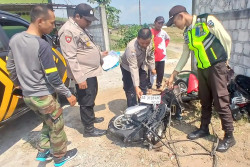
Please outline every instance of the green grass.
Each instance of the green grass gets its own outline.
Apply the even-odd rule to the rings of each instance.
[[[165,30],[168,34],[170,37],[170,42],[173,43],[180,43],[180,44],[184,43],[183,32],[183,30],[181,30],[175,27],[170,27],[162,29]]]
[[[183,30],[179,30],[178,28],[174,27],[163,28],[167,32],[171,39],[170,40],[171,43],[183,44],[184,43],[183,34]],[[112,30],[112,34],[109,34],[110,42],[110,46],[111,50],[122,51],[126,50],[124,49],[126,48],[120,48],[115,45],[119,42],[117,41],[122,38],[122,36],[119,32],[119,30],[115,29],[117,30]],[[176,58],[176,53],[172,51],[168,50],[167,49],[168,58]]]

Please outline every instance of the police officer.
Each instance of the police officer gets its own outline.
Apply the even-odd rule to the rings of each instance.
[[[43,34],[49,34],[54,27],[55,20],[55,16],[53,12],[53,9],[48,6],[42,5],[38,5],[33,7],[30,13],[31,21],[28,30],[17,34],[10,40],[10,50],[7,62],[7,68],[10,73],[10,77],[16,87],[17,85],[22,89],[24,102],[28,106],[43,119],[43,126],[41,131],[41,135],[38,147],[39,151],[35,160],[42,161],[51,160],[53,154],[55,166],[62,166],[63,164],[76,156],[77,152],[77,148],[67,151],[67,137],[64,130],[64,122],[62,113],[62,109],[56,98],[56,92],[66,96],[71,106],[75,105],[76,101],[76,97],[72,94],[68,88],[63,84],[54,61],[52,49],[48,42],[41,38]]]
[[[121,68],[123,79],[122,77],[123,83],[123,88],[125,92],[127,99],[127,105],[128,107],[133,106],[137,104],[137,101],[136,96],[140,99],[141,95],[146,94],[147,90],[147,72],[145,72],[149,69],[155,76],[156,72],[155,68],[154,49],[152,39],[152,34],[149,28],[143,28],[139,30],[137,38],[136,38],[129,42],[125,51],[121,58]]]
[[[185,42],[182,55],[175,69],[167,82],[168,86],[171,87],[175,76],[179,73],[186,63],[189,57],[191,51],[193,51],[197,61],[199,86],[199,96],[202,107],[201,116],[201,125],[199,129],[191,133],[187,137],[190,139],[195,139],[209,135],[209,130],[208,125],[210,124],[212,113],[212,103],[221,118],[222,128],[225,132],[224,139],[220,140],[217,151],[222,152],[226,151],[236,143],[233,134],[234,129],[232,115],[229,106],[229,93],[227,89],[228,75],[227,61],[230,57],[231,45],[231,38],[222,25],[213,15],[205,14],[197,16],[188,14],[185,7],[178,5],[169,10],[169,20],[166,26],[171,26],[173,23],[178,28],[183,30],[185,27],[184,36]]]
[[[80,105],[80,113],[82,122],[84,126],[85,135],[94,137],[103,135],[107,132],[105,130],[101,130],[94,127],[94,123],[101,123],[104,119],[103,117],[97,118],[95,117],[94,110],[95,100],[98,90],[97,76],[102,75],[102,70],[101,66],[103,62],[101,54],[103,55],[107,55],[107,52],[100,52],[98,48],[94,42],[92,37],[86,28],[91,24],[91,22],[98,19],[94,16],[94,11],[92,7],[84,3],[82,3],[76,6],[73,18],[69,18],[69,20],[63,25],[59,31],[60,44],[63,55],[67,63],[67,67],[68,77],[72,79],[76,82],[76,88],[78,96],[78,102]]]

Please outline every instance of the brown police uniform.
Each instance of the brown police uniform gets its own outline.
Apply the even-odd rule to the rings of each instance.
[[[126,94],[128,107],[133,106],[137,104],[135,89],[134,87],[139,86],[145,95],[146,94],[147,86],[147,69],[151,70],[155,69],[154,48],[152,41],[149,46],[145,49],[141,48],[139,44],[138,43],[137,38],[136,38],[129,42],[125,51],[121,58],[121,69],[123,77],[123,87]]]
[[[80,109],[81,119],[85,127],[93,127],[95,116],[93,108],[95,104],[95,99],[97,94],[98,88],[97,78],[96,77],[102,74],[102,70],[101,66],[103,62],[100,51],[93,41],[92,37],[86,29],[80,28],[76,22],[72,18],[68,18],[70,19],[63,25],[59,31],[60,44],[62,51],[64,57],[67,63],[67,69],[68,77],[72,79],[76,82],[76,86],[78,97],[78,102],[80,105]],[[87,80],[88,89],[79,89],[78,84],[83,82]]]

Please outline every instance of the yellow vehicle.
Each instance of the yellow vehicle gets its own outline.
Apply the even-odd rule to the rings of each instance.
[[[6,58],[8,54],[8,44],[11,37],[15,34],[19,32],[25,31],[29,26],[29,22],[21,18],[17,15],[14,15],[0,10],[0,125],[8,121],[18,117],[23,114],[30,110],[25,104],[23,100],[15,95],[13,95],[13,90],[14,86],[12,81],[9,79],[8,72],[6,68]],[[52,48],[54,55],[53,55],[60,75],[64,84],[67,80],[66,64],[64,59],[60,52],[56,48]],[[47,41],[53,46],[53,42],[51,37],[49,35],[45,35],[44,38]]]

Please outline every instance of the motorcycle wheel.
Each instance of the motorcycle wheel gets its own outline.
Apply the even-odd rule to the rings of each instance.
[[[113,135],[123,140],[125,138],[130,134],[133,132],[136,127],[134,125],[127,123],[129,122],[123,121],[125,120],[125,116],[123,115],[118,115],[120,116],[116,116],[111,119],[108,126],[108,132]]]
[[[187,97],[187,93],[186,93],[188,88],[187,85],[187,84],[184,80],[180,79],[178,80],[173,84],[176,85],[179,87],[180,91],[180,97],[181,95],[180,99],[181,98],[183,102],[187,103],[191,101],[191,99],[189,100],[190,99],[184,97]]]

